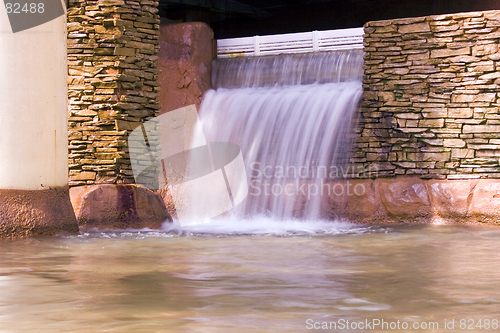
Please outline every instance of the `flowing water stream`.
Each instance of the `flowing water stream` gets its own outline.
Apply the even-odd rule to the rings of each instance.
[[[249,187],[249,195],[238,211],[244,215],[265,214],[280,219],[294,217],[313,220],[321,217],[320,204],[322,194],[297,190],[307,184],[315,184],[316,189],[322,188],[325,182],[338,178],[338,170],[349,158],[349,140],[356,122],[355,112],[360,100],[362,89],[361,85],[362,75],[363,51],[327,52],[299,55],[286,55],[216,60],[212,80],[216,89],[206,93],[199,112],[207,141],[233,142],[240,146],[246,165]],[[301,194],[308,197],[297,210],[297,201]]]

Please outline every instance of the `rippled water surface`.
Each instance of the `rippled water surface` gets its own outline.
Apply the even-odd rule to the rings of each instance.
[[[275,222],[255,219],[251,221],[230,221],[157,231],[93,232],[78,236],[9,241],[0,241],[0,332],[310,332],[307,323],[335,322],[346,320],[357,322],[375,319],[413,323],[438,322],[440,327],[432,332],[469,332],[478,330],[459,330],[459,319],[500,320],[500,228],[429,226],[377,228],[325,222]],[[444,320],[455,320],[455,330],[444,330]]]

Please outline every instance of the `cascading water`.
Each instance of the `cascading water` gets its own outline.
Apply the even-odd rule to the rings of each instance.
[[[362,74],[363,51],[357,51],[326,52],[296,55],[286,55],[262,57],[246,57],[231,59],[221,59],[214,62],[212,82],[215,89],[206,93],[199,113],[207,141],[232,142],[240,145],[244,158],[248,177],[249,195],[236,211],[245,215],[264,214],[281,219],[296,217],[306,219],[322,218],[321,199],[327,189],[328,182],[341,176],[340,168],[348,157],[349,141],[355,120],[355,114],[362,92],[361,82]]]

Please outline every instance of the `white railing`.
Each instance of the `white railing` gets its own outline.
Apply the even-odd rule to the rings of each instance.
[[[363,28],[352,28],[346,29],[286,34],[259,36],[223,39],[217,40],[217,55],[219,58],[240,56],[253,56],[272,55],[284,53],[298,53],[322,51],[342,50],[351,49],[363,49]]]

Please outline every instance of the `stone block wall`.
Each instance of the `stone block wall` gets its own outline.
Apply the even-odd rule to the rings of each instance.
[[[67,17],[68,39],[68,56],[69,74],[68,78],[69,146],[69,168],[70,186],[108,183],[117,184],[134,182],[127,147],[127,137],[130,132],[143,122],[155,117],[159,111],[159,89],[157,63],[159,47],[159,28],[158,1],[146,0],[69,0]]]
[[[423,178],[456,179],[489,178],[500,178],[500,52],[499,48],[500,32],[500,11],[488,11],[371,22],[366,24],[364,44],[365,56],[363,87],[364,92],[354,161],[360,170],[372,170],[363,173],[363,177],[417,176]]]

